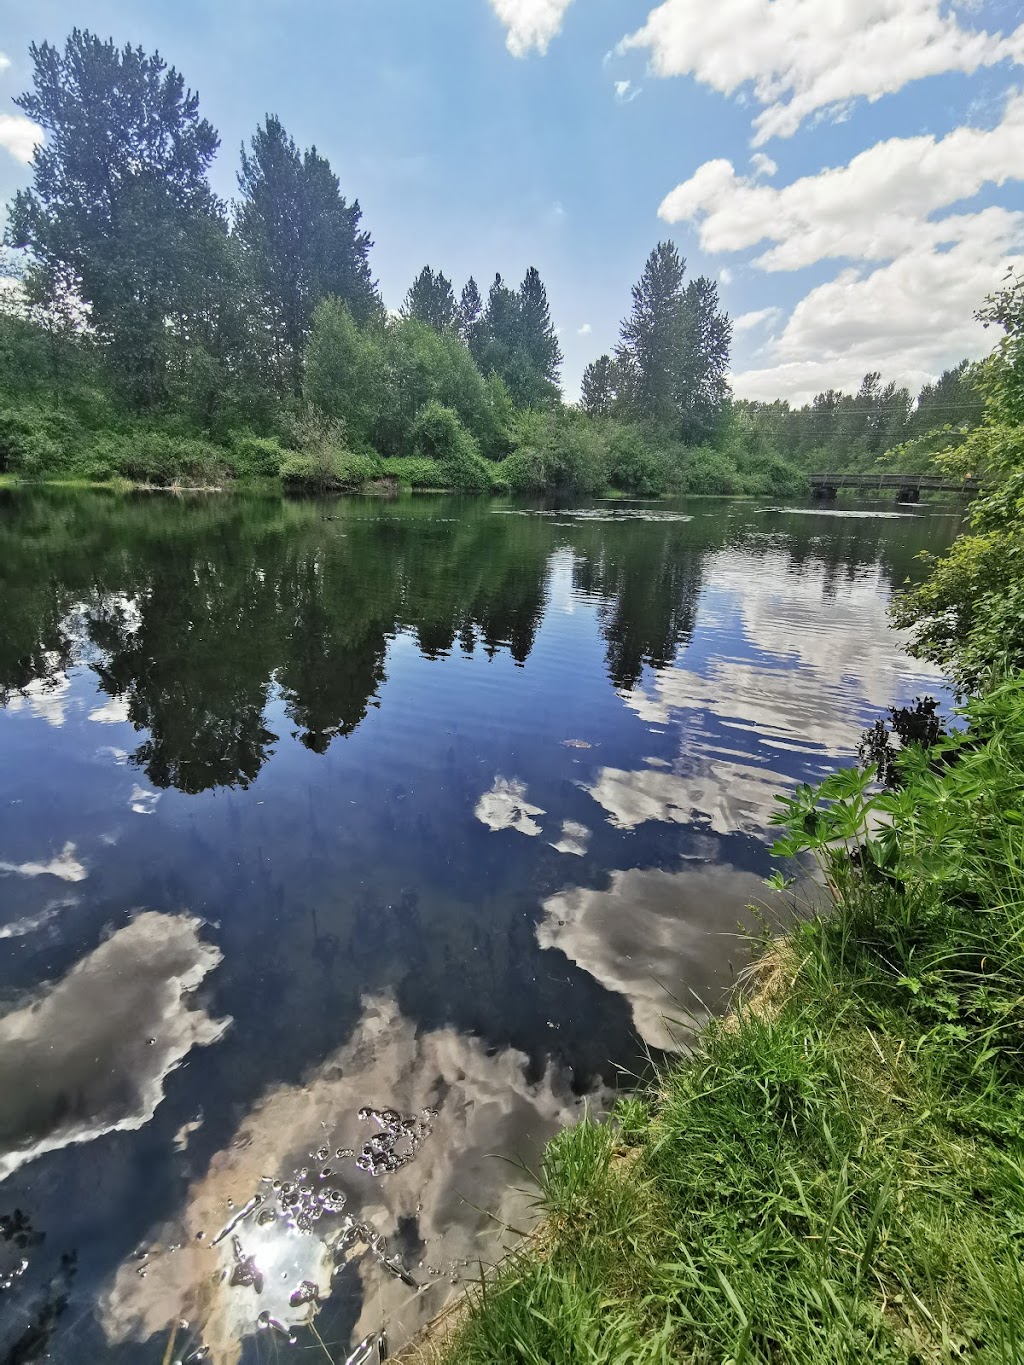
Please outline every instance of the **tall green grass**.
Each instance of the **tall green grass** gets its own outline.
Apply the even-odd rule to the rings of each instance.
[[[691,1056],[663,1070],[647,1089],[622,1101],[607,1124],[587,1120],[554,1139],[538,1179],[546,1222],[543,1237],[479,1286],[464,1324],[443,1358],[461,1365],[694,1362],[990,1362],[1024,1362],[1024,680],[1017,679],[966,708],[965,729],[926,751],[910,748],[899,757],[899,788],[880,792],[866,771],[844,772],[781,803],[780,820],[788,827],[778,851],[815,860],[835,902],[828,913],[808,913],[788,939],[771,950],[777,989],[740,997],[733,1015],[704,1029]]]

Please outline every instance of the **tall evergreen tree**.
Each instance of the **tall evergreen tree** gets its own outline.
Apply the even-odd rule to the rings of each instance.
[[[451,283],[440,271],[436,272],[426,265],[414,281],[407,294],[402,309],[403,316],[424,322],[439,332],[455,331],[458,315],[458,310]]]
[[[549,404],[558,398],[557,378],[562,359],[559,345],[550,318],[546,292],[538,272],[531,267],[518,291],[509,288],[498,273],[490,288],[487,305],[478,327],[473,354],[483,373],[496,373],[504,382],[516,405],[537,407]]]
[[[682,309],[682,332],[676,384],[676,398],[682,425],[681,434],[686,441],[699,442],[710,439],[730,392],[727,379],[732,331],[731,321],[719,308],[717,285],[705,275],[690,282],[685,291]]]
[[[459,334],[472,352],[483,311],[483,302],[475,279],[471,276],[462,290],[458,310],[457,323]]]
[[[621,328],[621,340],[616,353],[627,388],[621,396],[626,410],[632,416],[672,427],[676,423],[682,343],[685,263],[672,242],[661,242],[651,252],[641,277],[632,290],[633,308]]]
[[[581,393],[581,406],[586,413],[593,417],[602,417],[610,415],[615,396],[613,377],[613,365],[610,357],[606,354],[587,365],[583,373]]]
[[[563,356],[551,318],[546,289],[536,268],[530,266],[520,287],[518,297],[517,342],[538,379],[546,384],[557,388]]]
[[[684,285],[685,262],[671,242],[660,242],[651,253],[638,283],[634,288],[632,313],[623,323],[615,360],[619,404],[629,416],[658,424],[686,441],[707,440],[729,395],[727,379],[732,323],[719,309],[716,285],[705,276]]]
[[[214,128],[200,116],[198,95],[185,88],[183,78],[159,56],[127,45],[122,49],[76,27],[61,50],[47,43],[30,45],[34,88],[14,102],[46,132],[46,144],[35,151],[32,189],[18,192],[11,207],[7,241],[32,253],[29,292],[43,302],[72,277],[95,330],[134,403],[151,406],[165,397],[169,349],[175,325],[194,301],[197,284],[217,268],[219,254],[208,250],[211,240],[224,237],[224,214],[205,177],[219,142]]]
[[[311,148],[301,153],[276,116],[268,115],[251,139],[250,150],[242,149],[239,182],[242,198],[237,210],[236,231],[250,268],[256,293],[262,303],[280,377],[298,392],[301,384],[303,354],[317,304],[328,295],[343,300],[357,321],[364,322],[381,311],[380,299],[369,266],[370,235],[360,228],[362,213],[358,200],[348,204],[328,161]]]

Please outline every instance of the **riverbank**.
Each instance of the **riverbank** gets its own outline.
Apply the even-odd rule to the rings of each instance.
[[[1024,1359],[1024,1089],[1024,826],[1019,805],[1024,783],[1024,683],[1019,678],[968,709],[968,730],[929,751],[906,750],[899,790],[873,796],[863,775],[842,774],[784,804],[791,831],[781,851],[816,856],[835,902],[827,914],[808,917],[771,955],[729,1017],[703,1029],[689,1058],[664,1070],[647,1089],[621,1100],[610,1123],[585,1122],[560,1134],[546,1150],[538,1180],[546,1222],[540,1249],[528,1247],[475,1290],[453,1332],[422,1343],[413,1360],[475,1364],[703,1360],[815,1362],[830,1360],[934,1361],[965,1357],[1010,1363]]]

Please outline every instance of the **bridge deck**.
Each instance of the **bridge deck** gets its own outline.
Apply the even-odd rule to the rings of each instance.
[[[812,487],[840,489],[844,488],[913,489],[925,491],[975,492],[982,486],[976,479],[967,479],[957,482],[940,476],[919,474],[827,473],[816,473],[809,476]]]

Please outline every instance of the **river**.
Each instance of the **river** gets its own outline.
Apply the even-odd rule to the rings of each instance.
[[[596,502],[567,511],[443,497],[317,502],[45,490],[0,493],[0,1362],[83,1362],[255,1361],[344,1357],[357,1341],[386,1324],[394,1348],[499,1254],[533,1215],[527,1168],[549,1135],[613,1092],[720,1002],[747,956],[744,905],[767,897],[773,796],[851,760],[861,731],[884,707],[941,687],[929,669],[905,656],[885,614],[892,588],[921,573],[918,552],[946,547],[960,524],[951,509],[774,508],[744,501]]]

